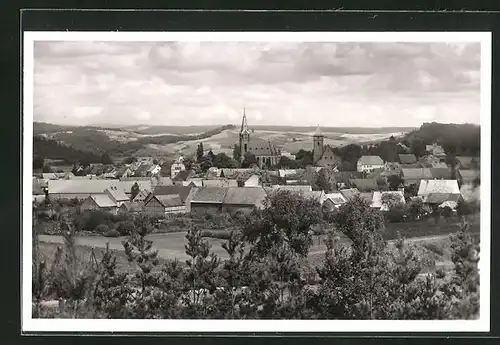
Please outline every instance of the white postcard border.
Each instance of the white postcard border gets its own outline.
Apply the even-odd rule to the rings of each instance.
[[[22,307],[22,332],[202,332],[402,332],[490,332],[490,307],[491,171],[491,32],[485,32],[115,32],[40,32],[24,32],[23,81],[23,203],[22,222],[23,226],[21,247]],[[173,320],[138,320],[32,319],[32,288],[31,284],[32,260],[31,232],[32,200],[33,106],[34,41],[64,41],[132,41],[136,42],[171,41],[270,42],[481,42],[481,108],[480,112],[481,124],[481,184],[480,247],[481,259],[479,265],[480,273],[480,318],[476,320],[398,320],[394,321],[376,320]]]

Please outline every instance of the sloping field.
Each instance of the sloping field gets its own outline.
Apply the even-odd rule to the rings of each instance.
[[[212,150],[215,154],[223,152],[231,156],[234,145],[239,143],[239,134],[238,130],[225,130],[218,134],[202,140],[182,141],[175,143],[164,145],[148,145],[153,149],[158,150],[164,153],[177,153],[186,155],[195,153],[199,143],[202,142],[205,150]],[[265,130],[257,130],[251,133],[251,139],[270,141],[276,146],[281,149],[288,152],[295,153],[301,149],[312,150],[312,132],[299,132],[293,131],[289,132],[285,132]],[[324,132],[325,137],[324,144],[334,147],[367,141],[383,140],[388,138],[394,134],[400,135],[400,132],[396,133],[374,134],[348,134],[337,132]]]

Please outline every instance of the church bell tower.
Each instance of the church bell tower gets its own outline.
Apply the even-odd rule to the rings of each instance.
[[[313,164],[316,164],[321,158],[323,154],[324,148],[324,136],[319,126],[319,124],[313,136]]]
[[[249,150],[250,132],[248,128],[247,120],[245,111],[245,107],[243,110],[243,115],[241,128],[239,136],[240,156],[240,162],[243,162],[245,155],[248,151]]]

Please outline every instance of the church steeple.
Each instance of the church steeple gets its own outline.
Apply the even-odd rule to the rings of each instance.
[[[243,115],[241,129],[239,135],[240,157],[241,163],[244,159],[245,154],[249,151],[249,147],[248,147],[250,139],[250,131],[248,127],[246,113],[244,107],[243,111]]]
[[[242,123],[241,127],[240,134],[249,133],[250,133],[249,129],[248,128],[247,119],[246,115],[245,108],[243,108],[243,114]]]

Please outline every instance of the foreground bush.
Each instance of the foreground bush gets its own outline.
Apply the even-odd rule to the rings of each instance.
[[[111,229],[106,232],[105,232],[104,236],[107,237],[115,237],[113,238],[119,237],[121,236],[120,232],[115,229]]]
[[[466,224],[452,238],[451,252],[455,269],[449,279],[443,279],[443,272],[436,271],[423,275],[423,267],[433,267],[400,237],[395,250],[388,247],[383,237],[385,220],[380,212],[371,208],[363,199],[355,198],[342,206],[333,214],[324,216],[314,202],[288,192],[274,194],[266,200],[266,209],[253,213],[242,226],[242,230],[231,231],[223,245],[229,259],[223,261],[213,253],[209,243],[203,238],[207,233],[192,225],[186,236],[186,253],[189,258],[183,263],[174,260],[161,266],[153,242],[145,238],[153,229],[151,220],[142,214],[135,217],[133,233],[123,242],[125,253],[137,272],[131,275],[117,271],[115,258],[108,250],[97,266],[91,269],[71,264],[63,275],[53,275],[48,285],[36,278],[35,301],[40,301],[49,294],[45,286],[57,286],[58,296],[75,301],[85,301],[86,311],[92,310],[94,317],[119,318],[261,319],[462,319],[477,318],[479,311],[479,276],[477,268],[479,248],[469,233]],[[327,250],[319,264],[313,268],[307,263],[307,256],[311,243],[310,227],[316,225],[328,218],[332,226],[350,240],[348,244],[341,244],[331,232],[326,240]],[[74,244],[69,240],[66,245],[68,254],[74,250]],[[69,254],[69,262],[79,262]]]

